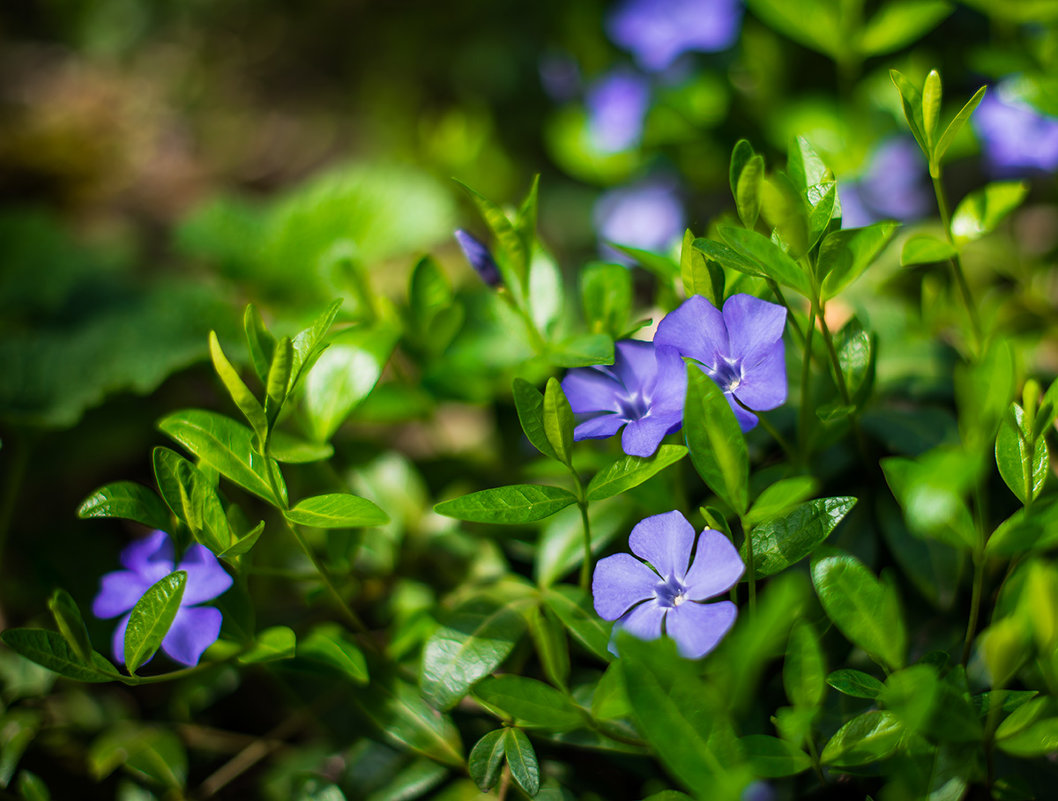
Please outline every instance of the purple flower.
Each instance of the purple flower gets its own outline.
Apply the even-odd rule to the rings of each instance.
[[[691,51],[714,52],[727,49],[735,42],[740,28],[742,9],[741,0],[623,0],[606,19],[606,30],[613,42],[631,52],[644,69],[654,72],[665,70],[683,53]]]
[[[1058,119],[1043,115],[1015,94],[1010,85],[1000,85],[995,91],[987,93],[972,118],[973,125],[984,146],[985,155],[993,171],[1001,175],[1010,176],[1039,170],[1052,171],[1058,168]]]
[[[685,366],[674,348],[657,348],[650,342],[624,340],[616,343],[614,365],[572,369],[562,381],[562,388],[575,414],[589,416],[574,429],[574,440],[611,437],[623,426],[622,447],[627,455],[646,457],[654,453],[665,435],[681,428],[686,385]]]
[[[922,218],[931,210],[933,202],[931,191],[927,183],[927,165],[916,143],[909,137],[897,137],[884,142],[871,156],[867,167],[860,179],[839,183],[839,195],[842,211],[842,224],[844,228],[862,227],[883,219],[910,221]]]
[[[676,641],[680,654],[696,660],[711,651],[733,625],[738,610],[732,602],[700,603],[726,591],[736,584],[744,571],[744,564],[731,542],[719,531],[705,529],[698,539],[693,561],[691,555],[695,542],[694,528],[678,510],[645,518],[633,528],[629,540],[630,550],[650,566],[624,553],[608,556],[597,563],[592,584],[595,610],[604,620],[618,620],[616,625],[643,639],[657,639],[664,632]]]
[[[105,619],[124,614],[113,636],[113,652],[117,663],[124,664],[124,641],[131,610],[149,588],[158,581],[177,570],[186,571],[187,578],[179,609],[160,648],[175,661],[188,666],[196,666],[204,650],[218,638],[222,621],[222,613],[214,608],[197,606],[218,596],[231,587],[233,580],[210,551],[201,545],[193,544],[188,548],[179,564],[175,564],[174,547],[169,535],[159,530],[125,548],[119,560],[126,569],[108,573],[101,577],[100,590],[93,601],[92,612],[96,617]]]
[[[486,285],[493,287],[499,286],[501,282],[501,276],[497,265],[486,245],[468,232],[462,229],[456,229],[454,235],[464,255],[471,266]]]
[[[701,295],[690,297],[660,322],[654,340],[655,346],[672,346],[682,355],[696,360],[703,371],[723,390],[743,431],[754,428],[758,418],[739,404],[755,410],[770,410],[784,403],[787,395],[783,335],[787,313],[783,307],[745,294],[736,294],[727,299],[721,312]]]
[[[621,152],[637,145],[642,137],[645,119],[650,103],[650,86],[646,78],[631,70],[623,69],[611,72],[594,83],[588,91],[586,101],[590,137],[596,148],[605,153]]]
[[[602,195],[596,203],[594,213],[596,228],[602,240],[651,251],[665,250],[682,235],[684,228],[684,214],[681,202],[671,182],[655,180],[626,188],[613,190]],[[608,250],[607,256],[617,252]],[[620,259],[628,260],[621,254]]]

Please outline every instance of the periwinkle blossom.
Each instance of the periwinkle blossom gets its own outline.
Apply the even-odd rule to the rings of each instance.
[[[665,70],[685,52],[715,52],[724,50],[733,45],[739,34],[742,14],[742,0],[622,0],[606,18],[606,31],[613,42],[632,53],[640,67],[655,73]]]
[[[1009,177],[1040,171],[1054,171],[1058,166],[1058,119],[1042,114],[1018,96],[1011,84],[1002,84],[987,93],[971,118],[973,126],[982,142],[985,156],[991,168],[996,174]]]
[[[690,297],[660,322],[654,340],[656,347],[668,346],[698,362],[700,367],[723,391],[743,431],[751,430],[757,423],[757,417],[745,408],[762,411],[776,408],[785,402],[787,395],[783,334],[786,318],[786,308],[746,294],[735,294],[725,301],[722,312],[700,294]]]
[[[96,617],[105,619],[123,615],[114,633],[112,643],[115,661],[125,664],[124,641],[131,610],[152,585],[177,570],[187,572],[187,578],[179,609],[168,632],[162,640],[161,649],[175,661],[188,666],[196,665],[204,651],[219,637],[223,614],[217,609],[198,605],[216,598],[231,587],[233,580],[210,551],[199,544],[190,545],[179,563],[175,562],[174,545],[168,534],[159,530],[125,548],[119,558],[125,569],[104,574],[101,578],[99,592],[93,600],[92,612]]]
[[[499,269],[491,253],[486,245],[464,229],[457,229],[454,233],[455,238],[468,262],[485,284],[491,287],[499,286],[502,279]]]
[[[661,179],[653,179],[632,186],[609,191],[600,196],[594,207],[594,221],[600,240],[650,251],[665,251],[682,235],[684,228],[684,210],[674,182]],[[606,255],[628,263],[627,258],[610,248],[604,248]]]
[[[933,207],[932,193],[928,183],[926,162],[914,140],[909,137],[896,137],[883,142],[870,157],[866,169],[857,180],[839,182],[839,196],[842,212],[842,227],[847,228],[861,227],[885,219],[893,219],[907,222],[923,218]]]
[[[586,96],[589,135],[595,147],[604,153],[614,153],[627,150],[639,144],[642,137],[646,115],[650,104],[650,82],[640,74],[628,69],[619,69],[606,74],[591,85]]]
[[[574,429],[574,440],[613,437],[623,426],[622,447],[627,455],[646,457],[655,453],[663,437],[681,428],[686,386],[685,366],[674,348],[657,348],[650,342],[623,340],[616,343],[614,364],[572,369],[563,379],[562,388],[575,414],[585,417]]]
[[[700,658],[712,650],[732,626],[737,615],[737,607],[730,601],[702,603],[734,587],[744,572],[744,564],[731,542],[718,531],[706,528],[696,540],[694,528],[678,510],[645,518],[634,527],[629,538],[630,549],[641,561],[626,553],[615,554],[599,561],[595,567],[592,586],[595,610],[604,620],[617,620],[615,631],[621,628],[642,639],[656,639],[664,633],[674,640],[681,655],[693,659]]]

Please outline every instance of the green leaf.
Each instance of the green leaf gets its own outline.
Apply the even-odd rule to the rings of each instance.
[[[574,419],[570,405],[563,392],[558,380],[551,376],[548,380],[545,390],[543,404],[543,426],[545,435],[557,458],[568,466],[571,465],[573,439]]]
[[[927,74],[923,88],[923,130],[932,154],[936,139],[935,134],[938,122],[942,99],[942,86],[939,72],[934,69]]]
[[[389,516],[370,500],[347,493],[332,493],[303,499],[284,514],[289,521],[302,525],[320,528],[354,528],[383,525],[389,522]]]
[[[167,529],[171,527],[172,521],[167,509],[157,494],[140,484],[129,481],[120,481],[108,484],[97,490],[82,502],[77,511],[78,517],[83,519],[96,518],[120,518],[134,521],[154,529]]]
[[[826,670],[823,652],[815,628],[807,621],[800,621],[792,628],[787,645],[783,668],[783,683],[787,696],[793,705],[800,707],[818,707],[822,702],[825,691],[825,680]]]
[[[951,220],[951,233],[956,243],[961,244],[979,239],[994,230],[1005,217],[1022,203],[1028,192],[1028,184],[1024,182],[1012,182],[994,182],[967,195],[957,206]]]
[[[1024,730],[1012,736],[998,741],[997,745],[1002,751],[1016,757],[1025,758],[1032,758],[1047,755],[1058,751],[1058,717],[1053,717],[1036,722]]]
[[[680,266],[669,257],[657,254],[650,251],[619,244],[614,242],[608,242],[609,245],[632,259],[642,267],[667,282],[671,282],[680,275]]]
[[[973,112],[984,98],[988,86],[981,86],[967,102],[949,124],[937,142],[933,152],[933,165],[935,169],[940,163],[955,137],[969,119]]]
[[[153,656],[161,644],[179,610],[187,579],[187,572],[179,570],[164,577],[149,588],[132,609],[126,629],[124,644],[126,666],[131,674]]]
[[[826,681],[831,687],[848,696],[872,700],[878,697],[884,687],[881,681],[864,672],[852,669],[838,669],[827,675]]]
[[[89,772],[98,782],[119,767],[140,780],[170,788],[177,797],[184,795],[182,791],[187,778],[188,763],[186,751],[180,739],[174,731],[162,727],[120,722],[111,727],[92,743],[87,754]]]
[[[211,331],[209,337],[210,352],[214,367],[233,400],[262,442],[265,438],[268,426],[264,410],[253,394],[241,379],[237,371],[224,354],[215,331]]]
[[[328,441],[341,425],[374,388],[399,337],[398,331],[392,325],[380,324],[370,328],[349,329],[335,336],[305,379],[302,406],[310,436],[320,442]]]
[[[619,338],[626,329],[633,301],[632,271],[621,265],[602,263],[595,263],[586,267],[581,274],[581,297],[585,320],[591,332],[604,334],[614,339]]]
[[[756,154],[750,142],[745,139],[739,139],[733,147],[730,161],[729,172],[729,181],[732,197],[737,199],[738,191],[738,182],[744,169],[749,162]]]
[[[518,210],[514,224],[515,228],[525,245],[528,252],[533,252],[537,234],[538,205],[540,174],[536,173],[533,177],[529,190]]]
[[[434,509],[438,514],[472,522],[511,524],[523,524],[543,519],[576,502],[576,496],[564,489],[543,485],[520,484],[484,490],[436,504]]]
[[[296,636],[293,630],[285,626],[274,626],[257,633],[253,646],[247,651],[238,657],[238,662],[242,664],[254,664],[289,659],[295,657],[296,641]]]
[[[833,298],[858,278],[877,257],[891,239],[899,224],[894,222],[882,221],[866,227],[833,231],[824,238],[820,248],[817,270],[822,279],[822,293],[824,300]]]
[[[265,415],[269,429],[273,425],[287,397],[294,360],[294,352],[292,343],[289,337],[284,337],[276,344],[265,382],[266,390]]]
[[[45,783],[37,775],[23,769],[19,774],[17,782],[17,788],[22,801],[51,801],[51,795]]]
[[[529,614],[529,629],[537,654],[545,675],[555,686],[565,689],[568,683],[570,667],[569,645],[564,626],[551,611],[544,607],[534,607]]]
[[[526,622],[524,617],[508,603],[485,596],[479,596],[461,605],[446,619],[424,646],[420,680],[423,697],[438,709],[449,709],[470,690],[471,686],[499,666],[525,632]]]
[[[681,460],[689,451],[683,446],[665,444],[660,446],[656,453],[649,457],[625,456],[594,476],[588,485],[586,495],[588,501],[596,501],[611,497],[641,484],[669,466]]]
[[[62,676],[87,683],[98,683],[119,680],[121,676],[111,663],[98,653],[93,652],[90,662],[82,661],[62,636],[57,632],[42,629],[20,628],[9,628],[0,633],[0,641],[22,656]]]
[[[584,715],[565,694],[537,680],[520,676],[509,675],[487,678],[475,688],[475,693],[483,702],[508,714],[520,725],[546,728],[559,731],[575,728],[585,724]]]
[[[754,552],[755,576],[759,579],[778,573],[812,553],[827,537],[855,505],[857,499],[851,497],[820,498],[800,505],[784,516],[767,521],[753,528],[751,534]]]
[[[738,214],[743,224],[747,229],[751,229],[755,226],[760,213],[761,201],[761,188],[764,178],[764,157],[758,154],[751,157],[744,165],[738,178],[734,195]]]
[[[722,498],[738,515],[747,511],[749,464],[745,438],[723,392],[699,367],[690,362],[687,366],[688,383],[683,430],[695,469],[712,491]]]
[[[268,330],[258,309],[251,303],[246,306],[243,319],[245,333],[252,362],[256,373],[262,382],[266,381],[272,360],[275,346],[275,338]]]
[[[907,637],[895,589],[881,582],[855,557],[834,549],[828,549],[813,560],[811,568],[813,584],[826,614],[847,639],[890,668],[897,669],[903,666],[907,647]]]
[[[939,698],[939,683],[935,668],[927,664],[918,664],[893,673],[886,680],[884,689],[877,699],[896,715],[903,729],[909,733],[916,733],[925,726],[929,719]]]
[[[838,204],[837,185],[833,180],[809,187],[807,198],[811,207],[808,218],[808,226],[809,236],[808,249],[815,245],[827,230],[834,216],[835,208]]]
[[[295,464],[312,463],[328,459],[334,454],[334,449],[330,444],[310,441],[297,438],[282,431],[276,430],[272,433],[269,445],[271,455],[277,462]]]
[[[946,241],[927,234],[918,234],[906,240],[902,249],[900,261],[901,266],[932,263],[945,261],[957,255],[957,251],[955,247]]]
[[[795,187],[790,179],[781,171],[768,176],[761,188],[761,214],[767,226],[773,229],[770,238],[760,237],[780,252],[788,253],[790,257],[797,259],[805,255],[812,243],[809,238],[809,227],[807,198]],[[768,271],[774,277],[773,272],[776,267]]]
[[[336,669],[356,684],[365,685],[369,682],[369,673],[365,656],[359,647],[348,639],[337,624],[322,624],[313,628],[309,635],[301,639],[297,645],[297,657]]]
[[[608,650],[612,625],[602,621],[594,611],[590,597],[579,588],[568,585],[557,585],[548,589],[544,597],[546,604],[562,622],[574,639],[603,662],[612,662],[613,656]]]
[[[495,784],[500,774],[500,769],[505,753],[505,735],[506,729],[497,729],[486,734],[476,743],[470,753],[468,761],[468,771],[471,778],[483,793],[487,793]]]
[[[767,735],[748,735],[738,739],[745,753],[751,769],[758,778],[778,778],[795,775],[809,769],[812,765],[810,757],[800,749],[786,741]]]
[[[788,147],[787,174],[792,184],[799,192],[804,193],[811,187],[833,179],[833,174],[819,156],[805,137],[801,136],[795,136]]]
[[[775,518],[787,512],[810,496],[816,489],[816,480],[810,476],[797,476],[783,479],[764,489],[745,516],[744,522],[749,525],[754,525],[762,521]]]
[[[890,75],[901,96],[905,118],[914,137],[928,161],[930,154],[930,148],[924,132],[924,123],[922,111],[922,96],[920,90],[898,71],[890,68]]]
[[[544,396],[533,386],[522,378],[515,378],[512,387],[515,404],[521,426],[526,436],[536,449],[544,455],[557,460],[558,457],[544,430],[543,416]]]
[[[236,557],[244,555],[250,551],[256,543],[264,531],[265,525],[264,521],[260,521],[257,525],[243,535],[237,538],[234,543],[215,554],[220,558],[231,560]]]
[[[520,729],[507,728],[504,735],[504,748],[508,766],[517,785],[528,795],[532,797],[538,793],[540,785],[539,768],[535,752],[528,738]]]
[[[689,297],[697,294],[705,297],[718,308],[723,305],[725,277],[723,270],[716,261],[707,257],[704,251],[698,248],[692,233],[689,229],[685,231],[681,249],[680,271],[685,294]],[[715,242],[719,248],[725,247]],[[703,242],[709,242],[709,240],[699,240]]]
[[[557,344],[550,344],[546,355],[551,364],[558,367],[571,368],[604,364],[612,365],[614,361],[614,343],[612,338],[604,334],[590,334],[563,341]]]
[[[872,710],[857,716],[843,725],[827,743],[821,754],[821,763],[837,768],[852,767],[876,763],[892,755],[899,747],[903,732],[901,725],[893,713],[886,711]]]
[[[995,458],[1001,476],[1008,487],[1024,505],[1040,495],[1049,472],[1049,456],[1045,438],[1041,435],[1035,442],[1030,453],[1029,444],[1031,433],[1026,431],[1023,410],[1018,404],[1012,403],[1008,413],[1001,422],[995,444]]]
[[[953,12],[953,5],[943,0],[892,0],[886,4],[867,22],[862,31],[859,46],[860,52],[865,56],[873,56],[893,52],[900,49],[922,37]]]
[[[757,262],[743,255],[738,251],[722,243],[708,239],[700,238],[693,241],[693,248],[701,253],[707,260],[715,262],[726,268],[732,269],[753,276],[766,277],[767,273]],[[714,304],[719,308],[722,304]]]
[[[784,35],[801,44],[835,59],[840,58],[849,46],[836,6],[828,0],[805,0],[792,4],[786,0],[747,0],[747,4],[757,17]]]
[[[497,265],[500,270],[504,285],[514,294],[517,300],[523,299],[528,285],[530,254],[526,247],[525,242],[501,208],[470,187],[457,180],[456,182],[468,193],[496,240],[498,247],[495,254]]]
[[[60,632],[78,658],[87,663],[91,662],[94,651],[91,645],[89,635],[79,608],[73,598],[66,590],[56,589],[49,600],[48,605]]]
[[[755,231],[729,226],[720,226],[717,231],[727,243],[747,256],[757,265],[758,273],[768,276],[777,282],[794,290],[803,296],[810,297],[811,289],[808,278],[798,263],[780,249],[774,242]]]
[[[960,449],[948,449],[941,447],[925,453],[916,460],[893,457],[882,459],[881,464],[886,480],[903,511],[909,530],[917,536],[932,539],[958,549],[971,550],[976,546],[977,536],[970,513],[963,497],[977,472],[974,458]]]
[[[152,463],[155,479],[161,496],[169,508],[176,517],[186,522],[184,496],[190,497],[183,488],[181,477],[182,465],[193,467],[188,461],[171,449],[157,445],[152,452]],[[162,529],[168,528],[171,524]]]
[[[343,302],[339,299],[331,302],[325,310],[313,322],[310,326],[297,334],[292,341],[293,358],[288,395],[293,392],[327,347],[326,337]]]
[[[253,445],[253,434],[248,428],[225,416],[201,409],[188,409],[167,415],[158,422],[158,428],[198,458],[205,465],[213,468],[237,485],[268,502],[281,506],[285,504],[285,497],[277,499],[274,494],[268,476],[267,460],[257,452]],[[281,494],[285,496],[285,487],[277,467],[273,467],[273,473]]]

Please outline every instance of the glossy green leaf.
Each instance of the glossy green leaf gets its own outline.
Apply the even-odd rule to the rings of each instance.
[[[871,710],[856,717],[844,724],[826,744],[821,754],[822,763],[836,768],[851,767],[876,763],[892,755],[898,749],[904,731],[895,715],[887,711]]]
[[[700,368],[693,364],[687,364],[688,379],[687,396],[685,404],[683,430],[695,469],[708,486],[738,514],[744,513],[748,506],[748,479],[749,471],[748,454],[744,436],[723,392]]]
[[[108,484],[98,489],[82,502],[77,511],[78,517],[83,519],[96,518],[120,518],[134,521],[154,529],[167,529],[171,527],[172,521],[167,509],[157,494],[146,487],[132,481],[120,481]]]
[[[814,246],[826,232],[834,217],[835,209],[839,207],[836,181],[828,181],[822,184],[812,186],[808,188],[807,197],[810,207],[808,218],[808,228],[809,234],[808,249]]]
[[[436,504],[434,508],[438,514],[474,522],[510,524],[523,524],[543,519],[576,502],[576,497],[567,490],[551,486],[522,484],[483,490]]]
[[[573,638],[599,659],[608,663],[614,658],[608,649],[612,625],[602,620],[593,610],[591,598],[578,588],[568,585],[557,585],[547,590],[544,598],[548,606],[563,623]]]
[[[773,228],[771,238],[761,237],[780,252],[788,254],[792,259],[798,259],[805,255],[811,246],[808,199],[783,172],[774,172],[766,178],[761,187],[761,215],[767,227]],[[778,269],[777,265],[768,269],[768,273],[774,278],[773,272]],[[754,240],[757,245],[761,240]]]
[[[895,588],[880,581],[855,557],[834,549],[828,549],[813,559],[811,569],[813,585],[827,615],[847,639],[890,668],[897,669],[903,666],[907,647],[907,636]]]
[[[526,628],[526,618],[509,604],[487,596],[479,596],[463,604],[452,612],[427,642],[424,648],[420,676],[420,685],[424,697],[437,709],[448,709],[467,693],[472,685],[487,675],[503,661],[523,635]]]
[[[276,499],[268,476],[266,459],[256,451],[253,444],[253,434],[248,428],[225,416],[201,409],[189,409],[167,415],[158,422],[158,428],[201,460],[205,464],[244,489],[271,503],[282,505],[286,498]],[[283,496],[286,489],[277,468],[273,467],[273,474]]]
[[[754,149],[749,141],[745,139],[741,139],[736,142],[733,148],[729,164],[729,182],[732,198],[737,198],[738,190],[738,182],[745,167],[755,155]]]
[[[72,596],[66,591],[62,589],[56,589],[49,600],[48,605],[58,628],[63,637],[80,660],[87,663],[92,661],[93,650],[85,623],[80,611]]]
[[[883,690],[878,697],[879,701],[896,716],[904,730],[908,732],[917,732],[925,726],[933,712],[935,705],[939,699],[939,684],[936,671],[932,666],[925,664],[917,664],[893,673],[887,679]]]
[[[285,513],[288,520],[297,524],[320,528],[353,528],[383,525],[389,522],[389,516],[370,500],[347,493],[332,493],[303,499]]]
[[[957,254],[956,248],[946,241],[927,234],[918,234],[907,239],[903,246],[900,260],[901,266],[932,263],[946,261]]]
[[[1008,487],[1023,504],[1038,497],[1044,486],[1050,467],[1047,444],[1043,435],[1037,439],[1030,450],[1029,441],[1030,433],[1025,430],[1024,413],[1019,405],[1014,402],[1000,424],[995,445],[995,458],[1001,476]]]
[[[297,334],[292,341],[293,356],[288,393],[293,393],[327,347],[326,337],[342,304],[342,300],[335,300],[316,318],[310,326]]]
[[[509,675],[487,678],[475,688],[475,693],[483,702],[508,714],[521,725],[546,728],[558,731],[574,728],[584,724],[584,718],[581,712],[566,695],[544,683],[527,677]]]
[[[269,428],[273,425],[286,399],[293,369],[294,353],[292,342],[289,337],[284,337],[276,344],[265,382],[266,390],[265,415]]]
[[[751,534],[754,551],[755,574],[757,578],[763,578],[779,572],[809,555],[820,545],[855,505],[857,499],[849,497],[817,499],[800,505],[781,517],[772,519],[753,527]]]
[[[767,735],[747,735],[738,740],[745,752],[750,768],[758,778],[778,778],[795,775],[809,769],[812,765],[810,757],[805,752],[786,741]]]
[[[124,641],[124,651],[126,666],[131,674],[153,656],[161,644],[179,610],[187,579],[187,572],[179,570],[164,577],[149,588],[132,609],[127,626]]]
[[[293,464],[302,464],[322,461],[331,457],[335,451],[329,443],[323,443],[300,439],[276,429],[272,434],[269,445],[269,453],[277,462]]]
[[[922,98],[921,91],[896,69],[890,69],[890,76],[897,88],[901,97],[905,118],[912,133],[919,145],[924,155],[929,158],[930,149],[924,131],[924,123],[922,111]]]
[[[993,231],[1004,218],[1022,203],[1028,192],[1028,184],[1024,182],[994,182],[967,195],[956,207],[951,220],[951,233],[957,244],[976,240]]]
[[[922,93],[923,101],[923,132],[932,154],[936,141],[936,133],[942,101],[942,85],[939,72],[934,69],[928,73],[924,82]]]
[[[253,646],[247,651],[238,657],[238,661],[243,664],[255,664],[294,658],[297,641],[295,631],[285,626],[276,626],[264,630],[257,633]]]
[[[528,738],[519,728],[509,728],[505,730],[504,741],[504,750],[509,768],[516,784],[528,795],[532,797],[538,793],[540,786],[539,766],[535,752]]]
[[[686,229],[681,247],[680,274],[685,294],[689,297],[697,294],[706,297],[711,303],[719,308],[723,305],[725,278],[723,269],[715,259],[709,258],[703,250],[697,247],[697,242],[715,244],[719,247],[726,247],[715,243],[711,243],[707,240],[695,240],[691,231]]]
[[[252,362],[256,373],[262,382],[266,381],[273,355],[275,344],[275,338],[268,330],[258,309],[252,303],[247,305],[243,316],[244,329]]]
[[[585,267],[580,276],[582,306],[586,323],[590,332],[605,334],[614,339],[619,338],[626,329],[633,303],[632,271],[622,265],[602,263],[595,263]]]
[[[750,275],[763,277],[767,275],[763,267],[737,250],[723,243],[703,238],[693,240],[693,248],[701,253],[707,260],[715,262],[726,268],[729,268]]]
[[[963,127],[982,100],[987,90],[987,86],[981,86],[951,121],[935,145],[933,152],[933,162],[935,166],[939,164],[956,136]]]
[[[211,331],[209,339],[210,352],[214,367],[236,405],[250,424],[255,433],[263,440],[268,426],[264,410],[256,398],[242,380],[237,371],[224,354],[215,331]]]
[[[556,686],[565,689],[569,680],[570,666],[569,645],[564,626],[558,618],[546,607],[533,607],[528,618],[530,634],[534,644],[538,658],[548,680]]]
[[[838,669],[827,675],[826,683],[843,694],[853,697],[874,700],[884,689],[882,682],[870,675],[861,671],[853,669]]]
[[[825,691],[826,666],[818,634],[809,621],[799,621],[791,631],[783,664],[783,684],[788,698],[794,706],[807,707],[815,707],[821,704]]]
[[[365,657],[361,649],[346,636],[337,624],[325,624],[314,627],[310,633],[297,643],[297,657],[333,668],[357,684],[366,685],[369,680],[369,671]]]
[[[586,496],[589,501],[596,501],[611,497],[641,484],[666,468],[682,459],[689,451],[683,446],[665,444],[660,446],[656,453],[649,457],[625,456],[594,476],[587,487]]]
[[[22,656],[62,676],[87,683],[97,683],[118,680],[121,676],[111,663],[98,653],[93,653],[90,662],[84,662],[73,650],[61,634],[49,630],[25,628],[9,628],[0,633],[0,641]]]
[[[807,499],[816,489],[816,480],[810,476],[797,476],[786,479],[782,479],[764,489],[751,507],[744,519],[745,523],[751,525],[782,515]]]
[[[520,378],[515,378],[512,387],[516,409],[522,429],[533,446],[544,455],[554,459],[558,458],[553,447],[547,437],[544,427],[543,418],[544,395],[528,382]]]
[[[728,245],[736,249],[755,262],[760,274],[766,275],[777,282],[794,290],[806,297],[810,296],[811,290],[808,278],[798,263],[785,253],[771,240],[755,231],[729,226],[720,226],[718,232]]]
[[[820,246],[817,270],[822,279],[822,294],[824,299],[832,299],[858,278],[875,260],[888,243],[898,227],[896,222],[883,221],[862,228],[846,229],[832,232],[826,236]]]
[[[872,56],[890,53],[905,47],[926,34],[953,12],[953,6],[944,0],[892,0],[882,6],[876,14],[868,20],[862,31],[859,47],[863,55]]]
[[[833,179],[833,174],[804,136],[796,136],[791,141],[788,149],[787,166],[787,174],[794,187],[802,193],[807,192],[808,188]]]
[[[257,525],[238,538],[229,546],[217,552],[216,555],[221,558],[230,560],[240,556],[244,555],[250,551],[259,539],[264,530],[265,526],[264,521],[260,521]]]
[[[551,364],[557,367],[572,368],[604,364],[611,365],[614,361],[614,343],[612,338],[604,334],[589,334],[550,345],[546,355]]]
[[[734,195],[738,214],[746,228],[751,229],[755,226],[760,213],[761,201],[761,188],[764,178],[764,157],[758,154],[753,156],[744,164],[737,181]]]
[[[495,256],[505,286],[514,293],[516,298],[522,298],[528,283],[530,254],[524,241],[507,216],[500,207],[470,187],[459,181],[455,181],[468,193],[496,240],[498,247]]]
[[[574,419],[571,408],[558,380],[553,377],[548,379],[544,394],[543,407],[543,426],[545,435],[557,458],[567,465],[571,465],[573,439]]]
[[[471,778],[483,793],[488,792],[498,780],[505,753],[505,735],[506,729],[497,729],[486,734],[477,742],[470,752],[468,760],[468,771]]]
[[[1038,721],[1020,732],[1004,739],[999,740],[997,744],[1001,750],[1013,756],[1029,759],[1055,753],[1058,749],[1058,717]]]
[[[840,57],[850,45],[844,32],[837,7],[826,0],[805,0],[792,4],[786,0],[747,0],[748,7],[764,22],[784,35],[803,45],[835,59]]]

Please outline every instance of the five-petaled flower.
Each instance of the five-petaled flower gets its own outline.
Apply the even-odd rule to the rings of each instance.
[[[177,570],[186,571],[187,578],[179,609],[160,648],[175,661],[188,666],[196,665],[204,651],[218,638],[222,622],[222,614],[216,608],[197,606],[215,598],[227,590],[234,581],[209,550],[198,544],[190,545],[180,563],[176,564],[173,544],[168,534],[159,530],[125,548],[120,558],[125,569],[108,573],[101,577],[100,590],[92,602],[92,613],[99,618],[110,618],[124,614],[114,633],[112,645],[115,659],[119,664],[125,664],[124,643],[126,630],[133,607],[152,585]]]
[[[487,286],[496,287],[500,285],[502,278],[498,267],[491,253],[485,244],[468,232],[462,229],[457,229],[454,233],[455,238],[468,262]]]
[[[723,390],[743,431],[754,428],[758,418],[748,410],[771,410],[785,402],[787,394],[783,333],[787,311],[781,306],[744,294],[736,294],[726,300],[722,312],[700,295],[692,296],[661,321],[654,339],[655,346],[672,346],[682,355],[696,360],[701,368]]]
[[[604,620],[617,620],[615,630],[622,628],[642,639],[655,639],[665,633],[676,642],[679,652],[687,658],[697,659],[711,651],[733,625],[737,614],[737,607],[730,601],[701,603],[733,587],[744,572],[744,564],[731,542],[717,530],[705,529],[698,538],[696,550],[694,528],[679,511],[674,511],[645,518],[634,527],[628,540],[632,551],[650,566],[623,552],[601,559],[595,567],[592,587],[595,610]]]
[[[681,427],[686,384],[686,374],[683,362],[674,348],[656,347],[650,342],[623,340],[615,344],[615,363],[611,367],[602,365],[571,370],[562,381],[562,388],[574,413],[587,416],[574,430],[574,440],[611,437],[623,426],[622,447],[626,454],[643,457],[653,455],[665,435],[677,431]]]

